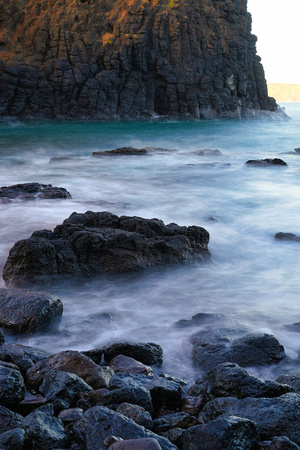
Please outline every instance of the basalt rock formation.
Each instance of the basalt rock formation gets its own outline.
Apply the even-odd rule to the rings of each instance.
[[[196,259],[201,262],[210,256],[208,248],[209,234],[204,228],[196,226],[179,226],[174,223],[166,225],[160,220],[123,216],[119,217],[108,212],[94,212],[88,211],[84,214],[74,213],[60,225],[56,227],[54,231],[44,230],[34,232],[31,237],[17,242],[10,251],[9,256],[3,270],[3,278],[8,286],[19,287],[26,287],[35,284],[51,283],[55,281],[70,278],[87,277],[102,274],[117,274],[169,264],[189,262]]]
[[[278,111],[275,99],[268,97],[263,67],[256,52],[256,37],[251,34],[251,16],[247,11],[247,0],[49,0],[45,2],[30,0],[7,0],[0,5],[0,116],[79,119],[151,118],[155,115],[186,118],[228,117],[240,115],[248,116],[261,111]]]

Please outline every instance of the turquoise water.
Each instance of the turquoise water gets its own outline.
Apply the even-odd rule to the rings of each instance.
[[[253,330],[273,332],[284,345],[289,356],[295,358],[300,350],[300,343],[295,334],[284,331],[280,324],[300,321],[299,301],[300,285],[299,269],[300,257],[300,244],[274,241],[275,233],[282,231],[300,234],[300,155],[288,153],[299,147],[300,103],[285,103],[286,112],[292,119],[286,121],[269,119],[240,121],[236,120],[102,123],[29,122],[8,121],[0,125],[0,172],[1,186],[34,181],[64,187],[72,193],[72,200],[43,200],[24,203],[18,202],[0,205],[0,267],[4,266],[9,250],[16,240],[28,237],[33,231],[46,228],[51,230],[74,211],[78,212],[107,210],[119,215],[134,215],[151,218],[156,217],[167,223],[176,222],[181,225],[203,225],[210,233],[211,262],[205,265],[191,264],[105,280],[82,283],[72,289],[66,287],[54,288],[64,302],[64,315],[60,330],[72,329],[72,336],[67,333],[58,337],[35,337],[21,341],[56,351],[68,348],[87,349],[105,344],[110,339],[127,339],[158,342],[164,347],[166,366],[170,370],[178,365],[190,371],[188,336],[189,330],[175,330],[171,324],[180,319],[188,319],[198,312],[219,312],[241,320]],[[91,157],[93,151],[109,150],[121,146],[155,146],[179,150],[165,154],[104,158]],[[114,319],[114,328],[110,330],[90,324],[90,333],[83,333],[79,320],[101,312],[111,313]],[[247,159],[270,158],[283,158],[289,167],[258,168],[245,166]],[[199,156],[195,152],[201,149],[219,149],[223,154],[218,156]],[[50,157],[71,157],[69,161],[49,162]],[[263,315],[276,319],[270,325]],[[208,219],[213,216],[219,220],[214,222]]]

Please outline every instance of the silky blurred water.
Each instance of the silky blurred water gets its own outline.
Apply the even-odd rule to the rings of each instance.
[[[98,211],[106,210],[119,215],[134,215],[187,225],[204,226],[210,233],[211,263],[182,265],[117,277],[81,282],[76,285],[56,287],[52,292],[59,295],[64,305],[64,314],[60,329],[62,333],[58,339],[54,336],[23,338],[18,341],[56,351],[70,348],[84,350],[103,345],[111,340],[128,340],[160,343],[164,349],[166,370],[192,371],[187,338],[195,330],[174,328],[173,323],[181,319],[189,319],[198,312],[222,313],[239,320],[252,330],[274,333],[286,349],[288,355],[295,359],[300,349],[299,334],[288,332],[281,325],[300,321],[299,301],[300,287],[300,243],[274,241],[274,235],[280,231],[300,234],[300,155],[293,151],[300,146],[300,103],[285,103],[290,120],[255,119],[251,120],[171,121],[101,123],[97,122],[33,122],[6,121],[0,125],[0,186],[6,186],[18,183],[35,182],[65,187],[72,195],[72,200],[41,200],[0,204],[0,266],[2,271],[9,250],[17,240],[29,237],[34,230],[52,229],[73,212]],[[175,152],[142,156],[91,157],[92,152],[112,149],[124,146],[142,147],[153,146],[179,150]],[[244,166],[248,159],[283,158],[289,166],[264,168]],[[113,327],[89,317],[101,313],[112,314]],[[201,149],[218,149],[223,154],[200,156],[195,152]],[[73,159],[63,161],[49,162],[52,157],[68,157]]]

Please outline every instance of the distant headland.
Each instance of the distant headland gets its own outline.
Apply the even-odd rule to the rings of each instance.
[[[268,92],[271,97],[275,97],[277,101],[287,101],[300,102],[300,84],[296,84],[276,83],[268,83]]]

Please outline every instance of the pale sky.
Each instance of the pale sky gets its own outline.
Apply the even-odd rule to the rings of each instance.
[[[248,0],[248,10],[252,16],[252,33],[258,37],[257,46],[257,53],[261,57],[265,72],[267,82],[300,84],[300,53],[299,49],[300,41],[300,0]]]

